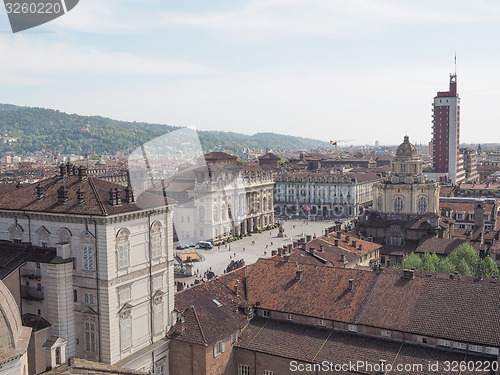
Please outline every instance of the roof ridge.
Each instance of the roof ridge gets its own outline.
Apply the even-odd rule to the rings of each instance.
[[[191,305],[193,312],[199,328],[204,342],[206,346],[208,346],[208,342],[207,341],[201,324],[199,319],[194,305]]]
[[[90,185],[93,192],[96,197],[97,202],[102,211],[103,215],[108,215],[108,214],[103,203],[102,202],[97,190],[97,189],[94,184],[93,179],[94,178],[88,177],[89,185]]]

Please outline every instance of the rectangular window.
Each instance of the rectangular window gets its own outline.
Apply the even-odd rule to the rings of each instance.
[[[155,304],[153,307],[154,331],[155,334],[160,333],[163,331],[163,305],[164,304],[160,303],[159,304]]]
[[[127,349],[131,347],[132,338],[131,335],[131,329],[132,331],[131,322],[131,317],[124,319],[123,318],[120,322],[120,337],[121,349],[122,351]]]
[[[467,346],[465,343],[458,342],[454,342],[453,347],[457,349],[459,349],[466,350]]]
[[[357,326],[352,324],[349,324],[348,326],[348,330],[352,332],[357,332]]]
[[[152,257],[154,258],[158,257],[162,255],[161,248],[161,234],[159,233],[154,233],[156,234],[152,234],[151,238],[152,246]]]
[[[92,293],[84,293],[84,303],[91,306],[95,305],[95,295]]]
[[[243,364],[239,364],[238,367],[238,375],[250,375],[249,366]]]
[[[325,321],[322,319],[318,319],[317,324],[319,326],[325,326]]]
[[[78,302],[78,295],[77,290],[73,290],[73,296],[74,302]]]
[[[498,348],[490,347],[486,347],[485,350],[486,353],[492,355],[497,355],[499,354],[499,350]]]
[[[286,314],[286,320],[293,321],[294,321],[294,318],[293,314]]]
[[[96,330],[95,323],[93,322],[86,322],[85,325],[85,350],[88,352],[92,352],[92,353],[96,352]]]
[[[123,268],[128,266],[129,264],[129,244],[127,243],[123,243],[125,244],[120,244],[118,247],[118,268]]]
[[[483,351],[482,346],[476,345],[469,345],[469,350],[473,352],[481,352]]]
[[[438,340],[438,346],[450,347],[450,342],[449,340],[439,339]]]
[[[382,330],[381,332],[381,336],[390,338],[392,336],[391,331],[386,330]]]
[[[131,299],[131,286],[129,285],[127,286],[125,286],[119,289],[119,304],[121,305]]]
[[[225,344],[223,340],[219,340],[214,346],[214,358],[225,351]]]
[[[263,310],[262,312],[262,316],[268,318],[270,317],[270,311],[268,310]]]
[[[264,370],[263,375],[274,375],[274,372],[269,370]]]
[[[94,269],[94,265],[93,250],[91,246],[87,245],[83,245],[82,247],[83,259],[83,268],[84,270],[93,271]]]
[[[238,333],[234,333],[232,334],[231,335],[231,344],[234,344],[236,340],[237,334]]]

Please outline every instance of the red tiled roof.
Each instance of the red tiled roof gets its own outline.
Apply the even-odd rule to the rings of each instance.
[[[353,322],[369,294],[377,275],[372,272],[361,271],[303,264],[297,265],[293,263],[269,259],[259,259],[254,266],[247,279],[247,286],[248,300],[251,304],[260,306],[260,308],[347,322]],[[296,272],[299,267],[302,272],[302,280],[296,280]],[[353,279],[354,288],[350,292],[348,288],[350,279]]]
[[[9,210],[58,213],[103,216],[136,211],[141,210],[145,207],[155,206],[160,201],[165,204],[163,200],[152,194],[144,193],[138,197],[138,202],[128,203],[125,200],[124,187],[119,185],[96,178],[91,177],[87,177],[80,181],[78,175],[71,175],[63,178],[57,177],[50,178],[4,194],[0,196],[0,210]],[[110,205],[109,193],[110,189],[119,189],[121,192],[121,205]],[[68,193],[68,199],[63,203],[58,203],[58,188],[64,187]],[[78,204],[77,195],[78,189],[83,190],[84,200],[84,204]],[[37,200],[37,188],[38,185],[42,188],[43,198]]]

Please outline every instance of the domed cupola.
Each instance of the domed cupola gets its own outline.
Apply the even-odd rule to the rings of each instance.
[[[409,142],[409,138],[410,137],[406,136],[404,138],[404,142],[399,146],[396,152],[396,159],[413,159],[418,157],[416,148]]]

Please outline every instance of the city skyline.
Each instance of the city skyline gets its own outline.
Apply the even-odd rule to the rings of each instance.
[[[0,102],[57,109],[69,113],[104,116],[119,120],[152,122],[178,126],[194,126],[200,130],[222,130],[250,134],[269,131],[323,140],[350,138],[355,145],[373,144],[377,140],[382,144],[398,144],[402,134],[408,134],[414,143],[426,145],[431,139],[431,99],[435,93],[446,89],[449,75],[455,71],[453,54],[457,53],[457,85],[462,104],[462,123],[461,142],[465,144],[495,142],[494,103],[500,94],[496,64],[500,56],[491,46],[500,15],[500,6],[489,0],[473,5],[465,2],[402,5],[394,1],[370,2],[321,1],[268,1],[212,2],[208,5],[198,1],[188,3],[145,1],[140,5],[122,1],[99,2],[87,0],[59,19],[26,32],[11,34],[5,8],[0,9],[0,48],[3,52],[0,77]]]

